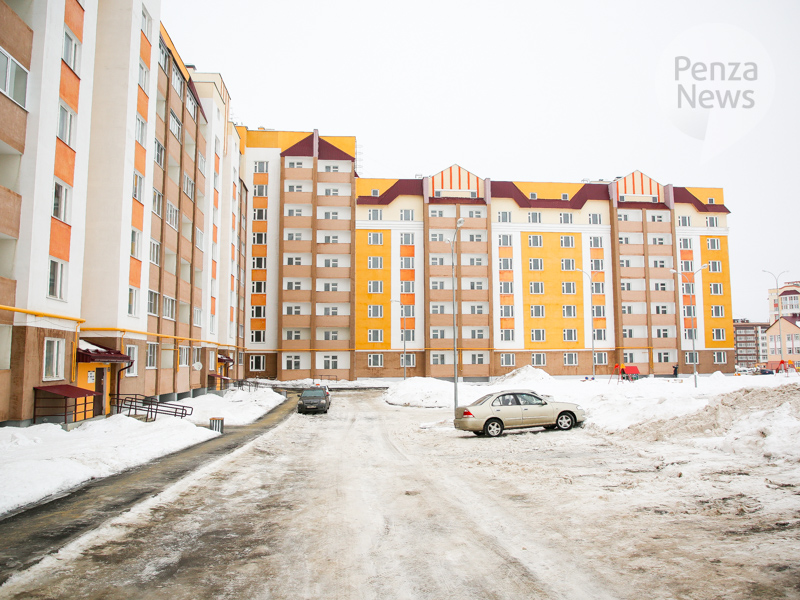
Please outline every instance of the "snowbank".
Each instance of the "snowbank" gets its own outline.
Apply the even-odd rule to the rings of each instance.
[[[223,397],[211,394],[180,400],[177,404],[191,406],[194,413],[185,419],[197,425],[208,426],[211,417],[223,417],[225,425],[245,425],[253,422],[284,401],[285,399],[282,395],[270,389],[262,389],[252,392],[237,390],[228,391]]]
[[[174,417],[159,416],[156,421],[147,423],[122,415],[115,415],[107,419],[88,422],[68,432],[55,424],[42,424],[26,428],[0,427],[0,481],[4,482],[0,490],[0,514],[4,513],[70,489],[91,479],[108,476],[214,437],[219,434]]]

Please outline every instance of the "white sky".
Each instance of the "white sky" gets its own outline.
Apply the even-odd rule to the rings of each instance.
[[[431,2],[327,1],[163,0],[161,18],[184,60],[202,71],[220,71],[232,96],[234,119],[252,128],[311,131],[316,127],[322,135],[355,135],[363,154],[362,176],[396,178],[430,175],[456,162],[481,177],[502,180],[580,182],[583,178],[608,179],[639,169],[665,185],[723,187],[729,215],[734,317],[767,320],[767,290],[775,281],[761,270],[788,271],[780,281],[800,280],[793,234],[797,234],[797,193],[784,185],[800,165],[798,102],[800,95],[800,35],[800,3],[793,1],[669,1],[577,0],[553,2]],[[665,68],[679,51],[696,61],[704,42],[708,60],[758,62],[760,82],[723,82],[731,90],[756,88],[754,110],[729,109],[725,126],[736,142],[709,158],[703,158],[704,143],[681,132],[661,105],[678,93],[672,72]],[[734,34],[716,44],[719,25],[736,27],[752,44]],[[738,132],[753,115],[764,117],[749,131]]]

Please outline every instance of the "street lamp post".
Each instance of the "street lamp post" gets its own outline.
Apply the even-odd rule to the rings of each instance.
[[[698,357],[696,351],[696,338],[697,334],[696,325],[696,289],[693,289],[692,300],[692,343],[693,365],[694,386],[697,388],[697,367]],[[709,264],[703,264],[700,268],[693,272],[694,276],[698,273],[707,268]],[[685,273],[680,273],[688,285],[689,282]],[[671,269],[671,272],[678,273],[675,269]],[[695,278],[693,278],[692,284],[696,284]]]
[[[453,238],[450,242],[451,250],[451,280],[453,300],[453,333],[454,379],[454,414],[458,406],[458,364],[457,341],[458,337],[457,326],[456,281],[455,272],[455,245],[457,241],[459,230],[464,224],[465,220],[462,217],[457,220]]]
[[[779,277],[789,271],[783,271],[777,275],[767,270],[762,271],[773,276],[775,280],[777,301],[778,305],[778,314],[779,336],[779,346],[781,359],[781,363],[784,364],[782,325],[782,317],[781,300],[779,290]],[[788,369],[787,374],[788,376]]]
[[[595,379],[595,346],[594,323],[594,317],[593,304],[590,299],[591,324],[591,331],[592,353],[591,357],[592,363],[592,378]],[[575,269],[580,272],[588,278],[590,289],[591,287],[591,274],[581,269],[577,268]],[[590,297],[591,299],[591,289],[590,290]]]
[[[392,300],[391,303],[399,303],[401,311],[402,323],[401,335],[403,343],[403,354],[402,358],[403,368],[403,376],[404,382],[406,379],[407,353],[406,352],[406,326],[406,317],[405,313],[404,306],[399,300]]]

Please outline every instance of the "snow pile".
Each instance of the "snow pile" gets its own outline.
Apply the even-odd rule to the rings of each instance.
[[[319,385],[326,385],[329,389],[344,388],[385,388],[389,386],[385,379],[363,378],[354,381],[348,380],[336,380],[318,379],[304,378],[306,379],[288,380],[254,379],[255,381],[276,387],[310,388]]]
[[[176,403],[193,407],[193,414],[185,419],[197,425],[208,426],[211,417],[222,417],[226,426],[246,425],[253,422],[284,401],[285,397],[270,389],[262,389],[252,392],[248,392],[241,390],[228,391],[223,397],[211,394],[181,400]]]
[[[526,365],[498,378],[494,381],[494,385],[500,384],[504,384],[510,387],[520,385],[524,387],[529,386],[533,383],[547,382],[551,382],[555,379],[543,370],[530,365]]]
[[[91,479],[108,476],[214,437],[219,434],[174,417],[160,416],[156,421],[147,423],[122,415],[115,415],[107,419],[88,422],[68,432],[55,424],[44,424],[23,428],[0,428],[0,481],[4,482],[0,490],[0,514],[70,489]]]
[[[431,378],[412,377],[406,380],[391,384],[384,397],[386,402],[394,405],[433,408],[453,407],[453,384],[442,380]],[[459,384],[459,394],[462,387],[467,387]],[[463,399],[459,404],[464,404]]]
[[[774,409],[750,413],[737,421],[724,438],[721,445],[722,449],[728,452],[738,454],[750,454],[761,455],[769,459],[785,459],[800,463],[800,423],[797,402],[791,404],[787,402]]]

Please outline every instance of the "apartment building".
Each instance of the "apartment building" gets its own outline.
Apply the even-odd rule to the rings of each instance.
[[[747,368],[752,368],[758,365],[764,365],[769,361],[767,335],[768,323],[751,322],[746,319],[734,319],[733,324],[734,330],[735,352],[736,367]]]
[[[786,283],[778,288],[772,288],[768,290],[768,297],[769,319],[770,323],[774,322],[780,317],[778,315],[787,316],[800,314],[800,281],[793,281]]]
[[[455,164],[433,176],[410,179],[366,179],[353,174],[354,138],[324,138],[316,132],[280,132],[239,128],[244,143],[245,179],[254,188],[247,374],[282,378],[337,377],[453,376],[455,360],[459,377],[481,381],[530,363],[556,374],[585,374],[593,369],[610,373],[618,364],[637,365],[642,373],[667,374],[697,362],[700,372],[732,371],[734,362],[725,205],[720,188],[681,188],[656,182],[639,171],[613,181],[573,184],[490,181]]]
[[[97,3],[93,1],[18,0],[0,3],[0,306],[0,423],[26,423],[32,416],[35,389],[57,383],[74,384],[77,378],[78,328],[82,321],[82,286],[87,186],[93,89]]]
[[[49,400],[61,405],[59,419],[76,421],[109,413],[113,393],[140,394],[167,400],[198,394],[244,372],[244,242],[248,196],[239,176],[240,140],[229,119],[230,98],[219,75],[203,75],[202,94],[159,19],[160,7],[158,0],[62,1],[24,0],[0,4],[0,64],[3,68],[0,101],[0,228],[0,424],[25,424],[56,415],[46,406]]]

